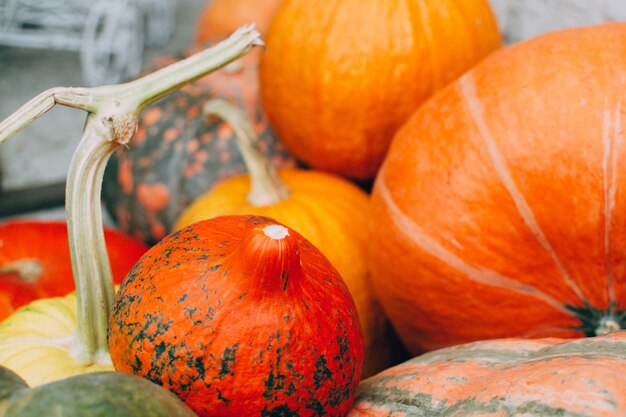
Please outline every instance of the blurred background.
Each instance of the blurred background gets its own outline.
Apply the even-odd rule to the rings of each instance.
[[[62,196],[63,183],[73,150],[80,138],[85,115],[82,111],[57,106],[0,147],[0,207],[12,206],[9,212],[0,210],[0,217],[14,216],[14,207],[18,207],[19,199],[44,199],[53,207],[27,214],[49,217],[63,217]],[[88,84],[80,50],[64,50],[58,47],[64,39],[49,39],[50,48],[10,45],[7,35],[0,32],[0,119],[4,119],[28,100],[48,88],[56,86],[83,86]],[[492,0],[492,5],[507,43],[517,42],[551,30],[612,20],[626,20],[626,0]],[[141,54],[142,64],[157,56],[182,52],[192,44],[199,14],[210,2],[206,0],[179,0],[175,2],[165,0],[163,13],[171,18],[171,31],[157,39],[149,40],[149,28],[144,28],[145,37]],[[35,1],[21,0],[26,5],[56,4],[55,8],[68,8],[65,19],[91,19],[88,13],[69,6],[76,1],[58,0]],[[12,18],[8,9],[15,2],[0,0],[0,27]],[[149,4],[151,0],[142,0],[150,8],[164,4]],[[106,16],[100,16],[99,25],[107,24]],[[92,76],[91,84],[98,83],[98,74]],[[159,18],[154,16],[147,16],[146,20]],[[90,5],[97,2],[84,2]],[[122,29],[116,29],[121,35]]]

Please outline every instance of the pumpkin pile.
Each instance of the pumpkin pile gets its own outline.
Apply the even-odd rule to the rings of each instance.
[[[160,68],[126,84],[88,89],[56,88],[43,93],[0,124],[0,143],[58,102],[91,112],[68,174],[66,234],[53,233],[70,247],[61,276],[74,282],[40,289],[28,281],[37,254],[0,263],[0,278],[8,273],[16,289],[8,299],[26,304],[0,322],[0,417],[39,415],[46,399],[80,416],[106,409],[124,416],[273,416],[612,417],[626,414],[626,269],[623,230],[626,179],[620,169],[626,122],[626,22],[557,31],[501,48],[496,21],[486,0],[405,2],[337,0],[211,1],[199,19],[197,42],[211,42],[209,48],[162,62]],[[121,230],[148,243],[120,267],[100,218],[100,182],[104,176],[103,194]],[[242,97],[228,75],[249,65],[256,96]],[[250,15],[266,35],[266,51],[259,52],[260,33],[247,25],[225,36]],[[220,69],[217,85],[204,89],[207,74]],[[206,184],[189,187],[195,177]],[[18,241],[14,233],[0,243]],[[139,204],[134,214],[124,204]]]

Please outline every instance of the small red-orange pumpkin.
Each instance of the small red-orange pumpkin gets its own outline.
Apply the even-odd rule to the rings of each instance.
[[[348,290],[336,270],[319,250],[296,232],[268,218],[256,216],[223,216],[192,224],[170,235],[149,250],[124,280],[116,296],[109,331],[110,352],[115,369],[144,376],[173,391],[201,416],[344,416],[353,400],[360,377],[363,358],[363,339],[355,306]]]
[[[614,23],[550,33],[496,52],[420,108],[399,131],[376,180],[372,200],[372,230],[370,253],[374,286],[387,314],[412,353],[477,340],[508,337],[577,337],[600,334],[626,327],[626,180],[621,163],[626,157],[624,130],[626,123],[626,23]]]
[[[63,221],[46,221],[22,219],[7,221],[0,225],[0,321],[16,309],[36,299],[47,297],[64,296],[75,290],[68,240],[67,224]],[[118,231],[105,228],[105,239],[114,282],[118,284],[147,249],[144,244]]]

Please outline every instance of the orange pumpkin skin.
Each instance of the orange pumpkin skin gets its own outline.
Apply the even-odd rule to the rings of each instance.
[[[361,383],[358,395],[348,417],[460,416],[467,417],[548,416],[610,417],[626,415],[626,391],[624,387],[624,375],[626,371],[626,332],[606,336],[566,341],[562,339],[505,339],[479,342],[433,351],[389,369]]]
[[[66,222],[61,221],[13,220],[0,223],[0,321],[18,308],[36,299],[48,297],[64,296],[75,290],[71,262]],[[148,250],[146,245],[118,231],[105,228],[105,239],[114,282],[119,284],[138,259]]]
[[[262,102],[270,123],[277,134],[295,156],[310,166],[360,180],[372,179],[380,165],[395,131],[426,98],[461,74],[501,44],[501,37],[493,14],[486,0],[448,0],[427,2],[414,0],[332,0],[321,2],[302,0],[287,0],[282,2],[272,20],[266,38],[267,51],[262,56],[260,73]]]
[[[279,171],[279,176],[290,192],[287,198],[272,204],[256,206],[246,198],[251,187],[249,175],[241,175],[223,180],[189,206],[173,226],[176,230],[198,221],[224,215],[247,214],[270,217],[299,232],[326,255],[339,272],[350,291],[358,310],[365,343],[365,356],[362,375],[367,377],[401,361],[397,340],[374,293],[370,280],[367,259],[368,239],[369,199],[367,194],[357,186],[338,176],[314,170],[286,169]]]
[[[261,33],[265,33],[271,19],[281,0],[211,0],[202,12],[198,20],[198,24],[196,32],[196,41],[201,44],[227,37],[239,27],[246,24],[255,24],[255,28]]]
[[[224,216],[196,223],[168,236],[148,251],[124,281],[116,295],[109,332],[110,353],[116,369],[144,376],[173,391],[201,416],[295,415],[308,416],[344,416],[353,400],[360,376],[363,357],[363,341],[355,306],[347,289],[337,272],[319,250],[295,232],[270,219],[256,216]],[[271,236],[268,226],[288,234]]]
[[[626,64],[626,23],[617,23],[552,33],[498,51],[421,107],[397,134],[373,187],[370,257],[374,286],[383,306],[406,346],[414,353],[477,340],[512,337],[579,337],[625,326],[626,268],[623,257],[626,247],[623,231],[626,226],[626,180],[617,163],[626,156],[621,127],[626,126],[624,92],[626,82],[621,63]]]

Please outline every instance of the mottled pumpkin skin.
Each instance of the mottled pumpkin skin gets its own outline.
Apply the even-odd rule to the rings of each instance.
[[[487,0],[441,0],[433,1],[411,0],[330,0],[316,2],[308,0],[284,0],[274,15],[265,38],[268,51],[261,56],[261,93],[263,105],[272,126],[291,152],[307,165],[359,180],[370,180],[375,176],[396,130],[422,102],[501,45],[501,37],[494,17]]]
[[[626,156],[622,131],[626,123],[626,79],[621,68],[626,66],[626,23],[616,23],[551,33],[499,50],[420,108],[398,133],[377,178],[372,195],[372,234],[370,256],[374,286],[386,312],[408,348],[414,353],[477,340],[512,337],[578,337],[602,333],[603,322],[610,319],[615,327],[626,327],[626,264],[623,257],[626,250],[626,179],[620,163]]]
[[[0,367],[0,417],[33,417],[52,416],[75,417],[193,417],[197,415],[172,393],[164,388],[138,376],[114,372],[101,372],[71,377],[35,388],[31,388],[15,374],[4,367]]]
[[[294,167],[294,161],[276,137],[268,124],[261,108],[258,96],[258,57],[246,56],[224,68],[190,84],[184,86],[153,104],[141,113],[138,128],[128,147],[119,147],[110,160],[104,174],[102,196],[106,208],[120,229],[153,245],[171,231],[172,224],[186,206],[199,195],[207,191],[217,182],[232,175],[245,172],[245,167],[236,146],[233,130],[226,123],[201,117],[201,106],[210,98],[221,97],[243,108],[249,116],[259,137],[261,150],[279,167]],[[175,62],[177,57],[161,57],[151,66],[151,70]]]
[[[42,221],[26,220],[12,220],[0,223],[0,321],[20,307],[36,299],[47,297],[64,296],[75,290],[68,239],[67,224],[62,221]],[[148,248],[145,244],[118,231],[106,227],[104,234],[114,282],[118,284]],[[26,267],[25,273],[21,273],[16,267],[20,263]]]
[[[264,233],[266,226],[279,224],[272,219],[254,216],[224,216],[196,223],[170,235],[152,248],[139,262],[124,281],[116,296],[109,332],[110,353],[116,369],[144,376],[173,391],[201,416],[249,416],[262,415],[343,416],[353,400],[360,377],[363,358],[363,341],[355,306],[343,281],[321,252],[293,230],[283,239],[271,239]]]
[[[554,338],[530,340],[522,339],[504,339],[479,342],[447,348],[425,354],[382,372],[362,382],[357,398],[347,417],[506,417],[517,416],[540,417],[613,417],[626,415],[626,390],[624,384],[626,369],[626,333],[622,332],[597,338],[582,338],[574,341]]]

